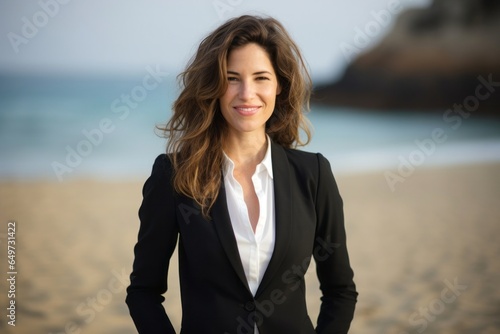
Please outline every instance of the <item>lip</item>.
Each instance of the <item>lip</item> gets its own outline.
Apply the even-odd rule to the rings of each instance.
[[[256,105],[238,105],[233,107],[234,110],[241,115],[245,116],[249,116],[253,115],[257,113],[261,107]]]

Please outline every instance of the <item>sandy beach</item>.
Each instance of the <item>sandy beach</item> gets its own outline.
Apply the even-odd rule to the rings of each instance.
[[[381,171],[368,174],[336,175],[344,199],[349,251],[360,296],[350,333],[369,334],[458,333],[491,334],[500,333],[500,241],[500,163],[432,168],[421,168],[391,191]],[[141,201],[142,181],[108,182],[93,180],[75,180],[59,183],[29,182],[0,182],[0,266],[2,273],[0,284],[0,333],[55,333],[123,334],[136,333],[124,301],[138,227],[137,211]],[[8,325],[7,237],[8,221],[16,221],[16,327]],[[165,307],[178,331],[181,320],[176,258],[174,255]],[[312,266],[307,274],[309,311],[314,322],[319,308],[319,293],[317,281]]]

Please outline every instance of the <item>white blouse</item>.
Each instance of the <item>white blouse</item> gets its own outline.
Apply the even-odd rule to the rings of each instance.
[[[267,139],[267,150],[264,158],[257,166],[252,178],[253,183],[259,203],[259,217],[255,232],[253,230],[250,221],[246,204],[244,200],[243,189],[233,175],[234,167],[233,161],[225,154],[226,163],[224,170],[224,184],[226,189],[227,205],[232,226],[235,235],[240,256],[250,290],[255,295],[273,253],[275,241],[275,224],[273,175],[271,153],[271,142],[269,136]]]

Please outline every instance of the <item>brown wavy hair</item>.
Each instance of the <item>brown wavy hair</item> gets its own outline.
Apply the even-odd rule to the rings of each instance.
[[[224,164],[222,144],[227,127],[219,106],[219,99],[227,90],[227,59],[231,50],[252,43],[259,45],[267,52],[273,65],[282,91],[276,98],[275,110],[266,124],[266,132],[274,142],[286,148],[306,145],[310,141],[311,135],[308,122],[304,115],[309,109],[309,102],[312,86],[311,78],[299,49],[280,22],[273,18],[266,18],[246,15],[229,20],[206,37],[200,44],[196,53],[190,61],[185,71],[179,75],[182,91],[173,105],[173,115],[165,126],[159,128],[168,140],[167,148],[174,168],[173,185],[176,191],[194,199],[200,206],[205,217],[209,218],[209,212],[217,197],[222,180],[221,173]],[[300,128],[305,132],[306,140],[300,139]]]

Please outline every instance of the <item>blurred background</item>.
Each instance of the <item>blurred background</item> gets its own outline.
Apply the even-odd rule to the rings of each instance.
[[[141,189],[156,156],[165,150],[165,141],[155,134],[154,127],[167,121],[179,89],[176,76],[182,71],[204,36],[231,17],[244,14],[271,15],[282,22],[300,47],[310,68],[316,90],[309,115],[314,129],[313,140],[304,150],[321,152],[329,159],[344,198],[349,248],[360,296],[351,333],[500,333],[500,291],[495,287],[500,277],[498,233],[500,220],[500,8],[497,0],[438,0],[268,1],[224,0],[169,2],[28,0],[0,3],[0,219],[0,268],[7,279],[8,222],[16,222],[16,326],[9,325],[9,283],[0,279],[1,331],[7,333],[135,333],[124,300],[138,227],[137,211],[141,200]],[[176,328],[180,329],[180,303],[174,256],[165,306]],[[320,296],[313,266],[307,274],[310,317],[317,318]]]

